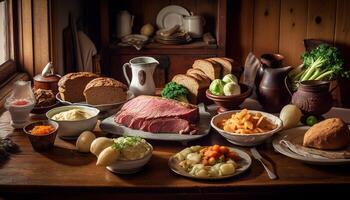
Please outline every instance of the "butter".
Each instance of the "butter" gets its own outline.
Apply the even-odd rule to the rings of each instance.
[[[52,118],[53,120],[62,121],[75,121],[87,119],[91,117],[92,116],[88,113],[82,110],[78,109],[71,109],[73,110],[64,111],[54,115]]]

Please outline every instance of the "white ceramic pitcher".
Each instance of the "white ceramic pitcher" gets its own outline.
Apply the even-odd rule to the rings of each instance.
[[[125,63],[123,66],[123,72],[126,80],[129,85],[129,90],[134,93],[135,96],[142,95],[154,95],[155,93],[155,84],[153,78],[153,74],[156,67],[159,63],[157,60],[152,57],[135,57],[128,62],[130,63]],[[127,74],[126,67],[130,67],[132,72],[132,77],[131,82]]]

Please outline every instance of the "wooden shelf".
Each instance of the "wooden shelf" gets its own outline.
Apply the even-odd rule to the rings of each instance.
[[[216,49],[219,47],[215,44],[206,44],[205,42],[201,41],[196,41],[194,42],[193,42],[186,44],[170,45],[153,42],[150,43],[144,46],[143,49],[200,49],[204,48],[209,49]],[[111,47],[109,48],[119,48],[123,49],[128,48],[133,48],[135,47],[127,46],[122,46],[117,44],[113,44],[109,46]]]

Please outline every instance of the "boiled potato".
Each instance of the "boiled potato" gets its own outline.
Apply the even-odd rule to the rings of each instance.
[[[191,148],[187,147],[189,148],[186,148],[179,152],[179,154],[181,154],[184,158],[185,156],[186,158],[189,153],[193,153],[192,152]]]
[[[201,155],[200,155],[197,153],[188,153],[186,159],[189,161],[191,162],[189,163],[196,164],[200,163],[201,159]]]
[[[99,155],[102,151],[108,147],[109,147],[114,143],[113,139],[108,138],[104,137],[98,137],[100,138],[96,138],[92,143],[90,148],[90,152],[97,156],[99,156]]]
[[[119,158],[120,152],[119,150],[114,148],[111,146],[105,149],[99,154],[96,165],[101,166],[107,166],[111,164],[117,160]]]
[[[220,171],[223,176],[227,175],[231,175],[231,174],[235,173],[235,168],[233,164],[222,164],[220,167]]]
[[[83,131],[85,132],[81,133],[76,142],[76,146],[78,151],[83,152],[88,152],[90,151],[90,147],[93,141],[95,140],[96,136],[90,131]]]
[[[296,106],[292,104],[290,104],[283,107],[280,113],[280,119],[282,120],[283,124],[283,128],[286,129],[292,128],[297,126],[299,122],[301,117],[302,117],[302,113],[300,109]]]
[[[196,176],[201,177],[208,177],[209,175],[208,171],[204,169],[201,169],[196,172]]]

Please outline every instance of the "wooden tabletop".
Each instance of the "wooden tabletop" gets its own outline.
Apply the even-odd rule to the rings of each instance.
[[[149,141],[154,147],[154,154],[150,161],[141,172],[131,175],[117,175],[110,172],[103,167],[96,167],[96,157],[91,154],[77,152],[73,142],[66,142],[57,137],[54,148],[51,152],[39,153],[34,151],[28,139],[21,130],[13,130],[9,124],[10,118],[6,111],[0,118],[0,136],[8,135],[20,146],[21,152],[14,155],[8,160],[0,164],[0,200],[2,194],[6,197],[35,195],[46,194],[55,193],[51,198],[68,198],[66,194],[78,193],[88,199],[95,195],[109,197],[108,195],[120,195],[117,197],[132,197],[136,199],[143,198],[145,194],[156,199],[174,199],[183,198],[198,199],[230,196],[247,197],[247,198],[277,196],[283,194],[289,197],[300,194],[300,192],[307,193],[317,192],[319,194],[329,191],[346,192],[346,186],[350,186],[350,166],[316,166],[304,164],[275,152],[272,147],[271,141],[259,146],[258,150],[271,162],[272,166],[279,177],[277,180],[270,180],[261,165],[254,158],[250,170],[239,176],[219,181],[197,181],[182,177],[171,172],[167,164],[170,156],[184,148],[180,143]],[[188,144],[193,145],[197,144],[206,145],[218,144],[232,146],[216,132],[212,130],[209,135],[202,139]],[[245,151],[249,153],[249,148],[236,147]]]

